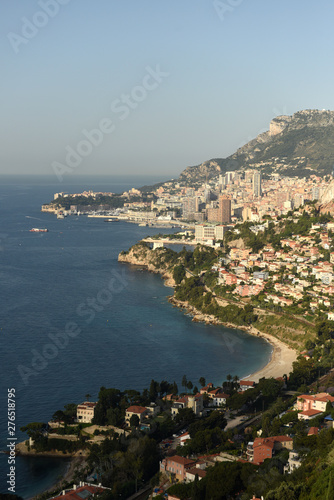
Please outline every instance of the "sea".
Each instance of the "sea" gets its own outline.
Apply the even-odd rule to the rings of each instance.
[[[150,385],[151,379],[175,381],[182,391],[181,381],[184,374],[196,386],[200,377],[205,377],[206,381],[221,384],[228,374],[244,377],[263,367],[270,359],[272,348],[267,342],[238,330],[192,322],[192,318],[167,301],[173,290],[165,286],[160,276],[116,261],[118,254],[148,235],[173,232],[178,229],[157,229],[124,222],[106,223],[101,219],[73,215],[59,221],[54,214],[41,213],[41,205],[50,202],[56,192],[78,193],[86,190],[120,192],[168,179],[156,176],[67,177],[61,182],[50,176],[1,176],[0,181],[0,272],[1,282],[0,333],[0,493],[8,493],[10,467],[8,455],[3,453],[13,443],[27,438],[20,428],[31,422],[47,422],[56,411],[68,403],[82,403],[87,393],[96,401],[100,387],[142,390]],[[53,485],[65,472],[68,466],[68,458],[15,457],[15,493],[27,500]],[[9,435],[8,420],[8,389],[15,393],[15,436]],[[33,227],[49,229],[46,233],[29,232]]]

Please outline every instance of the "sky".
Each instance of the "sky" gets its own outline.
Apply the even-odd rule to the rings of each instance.
[[[305,109],[334,109],[334,68],[332,61],[334,38],[334,3],[330,0],[269,0],[2,0],[1,5],[0,30],[0,55],[2,66],[0,82],[1,124],[0,174],[28,174],[55,175],[60,179],[67,175],[161,174],[165,177],[179,175],[184,168],[214,158],[224,158],[268,128],[271,118]]]

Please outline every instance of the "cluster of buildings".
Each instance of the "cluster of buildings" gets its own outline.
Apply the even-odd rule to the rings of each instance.
[[[225,453],[221,452],[212,455],[189,458],[177,455],[167,455],[160,462],[160,472],[169,478],[170,482],[193,482],[196,478],[200,480],[206,476],[206,468],[220,461],[245,460]],[[246,460],[256,465],[262,464],[266,459],[270,459],[285,448],[289,453],[289,457],[284,469],[285,473],[290,473],[301,466],[302,459],[294,448],[293,443],[293,438],[288,435],[282,435],[263,437],[261,429],[253,441],[248,442],[246,452]],[[225,393],[221,387],[215,388],[210,382],[195,395],[176,396],[170,395],[165,397],[172,402],[171,412],[173,417],[183,408],[191,408],[197,416],[203,415],[203,398],[206,398],[206,406],[213,407],[227,407],[229,395]],[[298,411],[298,420],[305,420],[307,424],[311,419],[322,415],[334,406],[334,397],[328,393],[323,392],[316,394],[305,394],[298,396],[292,411]],[[148,406],[130,405],[126,411],[125,422],[129,427],[132,416],[136,415],[141,428],[145,428],[145,421],[155,417],[161,412],[160,407],[153,403]],[[85,402],[77,406],[77,420],[86,423],[90,423],[94,415],[94,411],[97,403],[93,402]],[[78,493],[86,490],[93,494],[100,490],[93,491],[88,485],[81,484],[70,491],[65,491],[62,495],[68,498],[77,498]],[[254,388],[256,384],[252,381],[242,379],[239,383],[239,393]],[[191,438],[187,430],[178,435],[178,442],[182,447]],[[308,436],[313,436],[319,434],[319,427],[310,426],[308,430]],[[334,421],[329,414],[325,419],[326,428],[334,428]],[[152,495],[159,494],[160,489]]]
[[[207,407],[222,407],[226,406],[229,395],[225,393],[222,387],[214,388],[212,383],[209,383],[196,394],[187,394],[182,396],[170,394],[164,398],[172,403],[171,410],[171,415],[174,419],[181,409],[190,408],[196,416],[203,416],[204,404],[204,395],[207,396]],[[131,405],[126,409],[125,420],[125,424],[129,426],[132,415],[136,415],[140,426],[151,418],[155,417],[161,412],[161,407],[152,402],[149,406]],[[97,402],[89,402],[85,401],[77,406],[77,422],[86,423],[92,423]],[[255,386],[254,381],[244,380],[238,381],[239,393]]]
[[[271,292],[266,293],[265,300],[281,306],[289,306],[302,300],[307,299],[309,310],[314,311],[320,307],[325,311],[333,306],[331,298],[334,291],[334,252],[330,252],[331,240],[328,232],[334,230],[334,223],[330,222],[322,225],[314,224],[307,236],[294,235],[289,238],[281,240],[281,250],[275,250],[269,243],[260,251],[254,253],[248,248],[231,247],[227,258],[219,260],[211,269],[218,273],[218,284],[224,286],[233,286],[232,294],[242,297],[257,296],[265,287],[269,280],[272,285]],[[321,249],[328,251],[329,260],[324,259]],[[328,319],[334,320],[334,313],[328,311]]]
[[[329,185],[331,175],[325,179],[312,175],[308,178],[284,177],[277,173],[263,176],[262,172],[267,167],[266,163],[261,162],[251,166],[252,168],[230,171],[213,178],[196,188],[187,186],[186,181],[174,180],[166,182],[150,192],[143,194],[140,190],[133,188],[119,195],[124,199],[124,208],[116,210],[121,219],[133,221],[140,223],[150,223],[160,218],[166,222],[170,222],[176,219],[184,221],[190,221],[194,224],[224,225],[246,220],[261,222],[266,215],[274,218],[286,213],[290,210],[303,206],[306,201],[321,199]],[[54,193],[54,200],[69,197],[74,198],[94,198],[114,196],[112,192],[95,192],[90,190],[80,193],[70,194],[62,192]],[[67,214],[84,213],[93,209],[73,204]],[[50,204],[42,206],[42,211],[50,211],[58,213],[63,208]],[[303,158],[296,158],[296,163],[304,161]],[[96,210],[104,211],[102,206]],[[195,178],[193,185],[197,184]]]
[[[303,206],[306,201],[320,200],[329,185],[332,176],[325,179],[312,175],[308,178],[284,177],[277,173],[263,177],[261,170],[265,169],[266,165],[262,162],[250,169],[226,172],[213,179],[197,188],[184,186],[181,182],[171,181],[164,184],[154,191],[157,200],[151,203],[151,210],[168,210],[179,209],[184,220],[192,220],[198,223],[208,222],[214,224],[228,224],[232,222],[249,220],[259,222],[267,215],[275,218],[295,208]]]

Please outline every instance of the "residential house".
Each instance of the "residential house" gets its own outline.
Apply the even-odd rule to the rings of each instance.
[[[148,414],[149,413],[146,407],[139,406],[135,405],[128,407],[126,411],[125,421],[128,425],[130,422],[130,420],[133,415],[137,415],[139,419],[139,423],[142,423],[145,418]]]
[[[199,465],[197,463],[195,468],[194,466],[186,471],[186,476],[185,481],[188,482],[194,482],[197,474],[198,480],[199,480],[203,479],[206,475],[206,471],[197,466]]]
[[[301,395],[297,398],[296,407],[298,411],[317,410],[321,412],[325,412],[327,403],[329,402],[333,405],[334,401],[334,397],[327,393],[319,393],[314,395],[308,394]]]
[[[77,408],[77,421],[81,423],[91,423],[94,417],[94,413],[97,402],[85,402],[83,403],[78,405]]]
[[[253,388],[255,387],[255,383],[254,381],[246,380],[240,380],[239,383],[239,392],[242,391],[244,391],[248,389]]]
[[[222,388],[217,388],[217,389],[210,391],[208,394],[212,401],[212,406],[220,406],[225,405],[227,404],[227,400],[229,397],[229,395],[223,392]]]
[[[293,472],[295,470],[301,466],[301,459],[299,456],[298,452],[294,450],[290,450],[292,451],[289,451],[289,456],[287,464],[284,467],[284,472],[289,473]]]
[[[196,415],[200,415],[203,409],[203,395],[199,393],[198,394],[189,396],[187,395],[182,397],[177,400],[176,400],[171,409],[172,417],[174,418],[177,413],[178,413],[180,409],[189,408],[191,408],[195,414]]]
[[[186,443],[186,441],[190,439],[190,435],[189,432],[186,432],[184,433],[179,436],[180,446],[184,446]]]
[[[96,495],[99,495],[105,491],[110,489],[100,485],[89,484],[91,483],[80,482],[79,485],[74,484],[72,489],[62,490],[61,494],[53,498],[52,500],[80,500],[85,499],[92,498]]]
[[[265,459],[273,457],[275,451],[279,451],[283,448],[286,448],[292,450],[293,445],[293,441],[291,437],[287,436],[275,436],[273,437],[263,438],[259,437],[255,439],[253,443],[248,443],[247,451],[247,455],[250,461],[252,461],[256,464],[262,463]]]
[[[176,455],[164,458],[160,463],[160,472],[170,473],[176,480],[180,481],[184,481],[186,478],[186,472],[195,466],[195,460],[190,459]]]
[[[200,390],[200,394],[204,394],[209,392],[213,387],[213,383],[208,383],[206,386],[201,388]]]

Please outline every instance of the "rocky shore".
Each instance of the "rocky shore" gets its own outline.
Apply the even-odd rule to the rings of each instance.
[[[153,254],[149,248],[144,246],[139,248],[136,244],[127,252],[121,252],[118,257],[118,261],[123,262],[137,267],[143,267],[147,270],[154,273],[161,275],[165,282],[165,286],[172,287],[176,287],[172,272],[166,267],[160,267],[157,265],[157,261],[162,253],[164,252],[164,248],[158,248]]]

